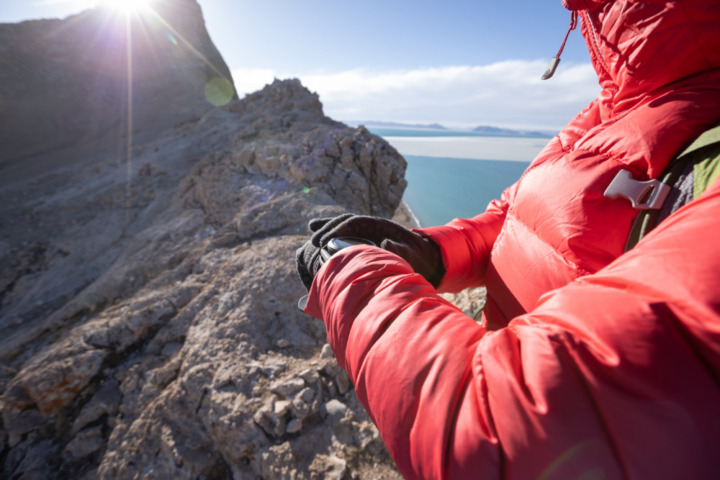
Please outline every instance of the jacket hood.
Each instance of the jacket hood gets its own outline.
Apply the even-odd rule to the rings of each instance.
[[[720,0],[563,0],[563,4],[568,10],[576,11],[581,19],[581,30],[590,51],[591,60],[598,75],[602,91],[599,99],[604,119],[611,118],[633,107],[646,98],[647,94],[675,82],[709,70],[720,68]]]

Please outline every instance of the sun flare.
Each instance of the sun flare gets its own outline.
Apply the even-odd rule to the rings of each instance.
[[[100,5],[113,10],[123,12],[129,14],[138,12],[148,7],[150,0],[101,0]]]

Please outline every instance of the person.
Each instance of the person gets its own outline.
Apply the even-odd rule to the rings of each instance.
[[[408,230],[380,218],[350,215],[311,221],[312,239],[297,251],[298,271],[309,292],[305,311],[325,322],[332,351],[355,385],[356,394],[378,429],[400,472],[407,478],[510,478],[525,479],[576,478],[701,479],[720,478],[720,303],[720,186],[712,157],[705,161],[706,190],[674,212],[627,252],[625,246],[639,208],[656,208],[640,195],[606,195],[611,183],[654,182],[685,147],[720,120],[720,2],[713,0],[563,0],[563,5],[578,17],[602,90],[598,97],[551,140],[514,185],[475,218],[455,220],[444,226]],[[488,300],[479,324],[437,294],[486,285]],[[345,236],[366,238],[376,244],[345,247],[324,261],[319,254],[330,239]]]

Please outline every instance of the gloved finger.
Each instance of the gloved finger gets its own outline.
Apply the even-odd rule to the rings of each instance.
[[[318,230],[332,219],[334,217],[325,217],[321,218],[315,218],[310,220],[308,224],[308,227],[311,232],[314,232]]]
[[[352,216],[352,214],[344,214],[339,216],[333,217],[329,217],[315,218],[310,220],[308,224],[310,231],[315,232],[319,230],[329,222],[335,220],[339,222]]]
[[[379,245],[381,248],[396,254],[396,255],[403,256],[403,252],[405,251],[404,244],[396,242],[390,239],[385,239]]]
[[[326,227],[316,233],[317,237],[317,243],[320,245],[326,245],[332,238],[345,237],[359,237],[367,239],[377,243],[376,240],[369,233],[368,223],[370,223],[367,216],[353,216],[343,221],[327,225]]]
[[[325,244],[321,243],[321,239],[327,232],[335,229],[336,227],[354,216],[353,214],[347,213],[330,219],[321,226],[314,230],[314,233],[311,238],[311,241],[314,246],[320,248]]]
[[[313,277],[310,275],[305,256],[305,247],[300,247],[296,252],[296,265],[298,274],[304,286],[309,290],[309,286],[312,282]]]
[[[351,236],[363,238],[369,240],[378,245],[385,239],[393,239],[401,241],[408,235],[412,235],[410,231],[395,222],[380,217],[364,216],[355,216],[350,218],[338,225],[333,229],[323,228],[324,233],[320,239],[320,244],[324,245],[332,238],[344,236]]]
[[[301,280],[308,291],[317,272],[322,264],[320,254],[320,250],[316,248],[308,242],[296,251],[296,258],[297,270]]]

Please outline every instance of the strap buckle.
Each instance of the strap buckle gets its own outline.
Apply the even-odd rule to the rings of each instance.
[[[605,191],[604,196],[611,199],[620,198],[628,199],[632,204],[633,208],[640,210],[660,209],[671,190],[670,186],[654,179],[646,181],[639,181],[633,179],[630,172],[626,170],[620,170]]]

